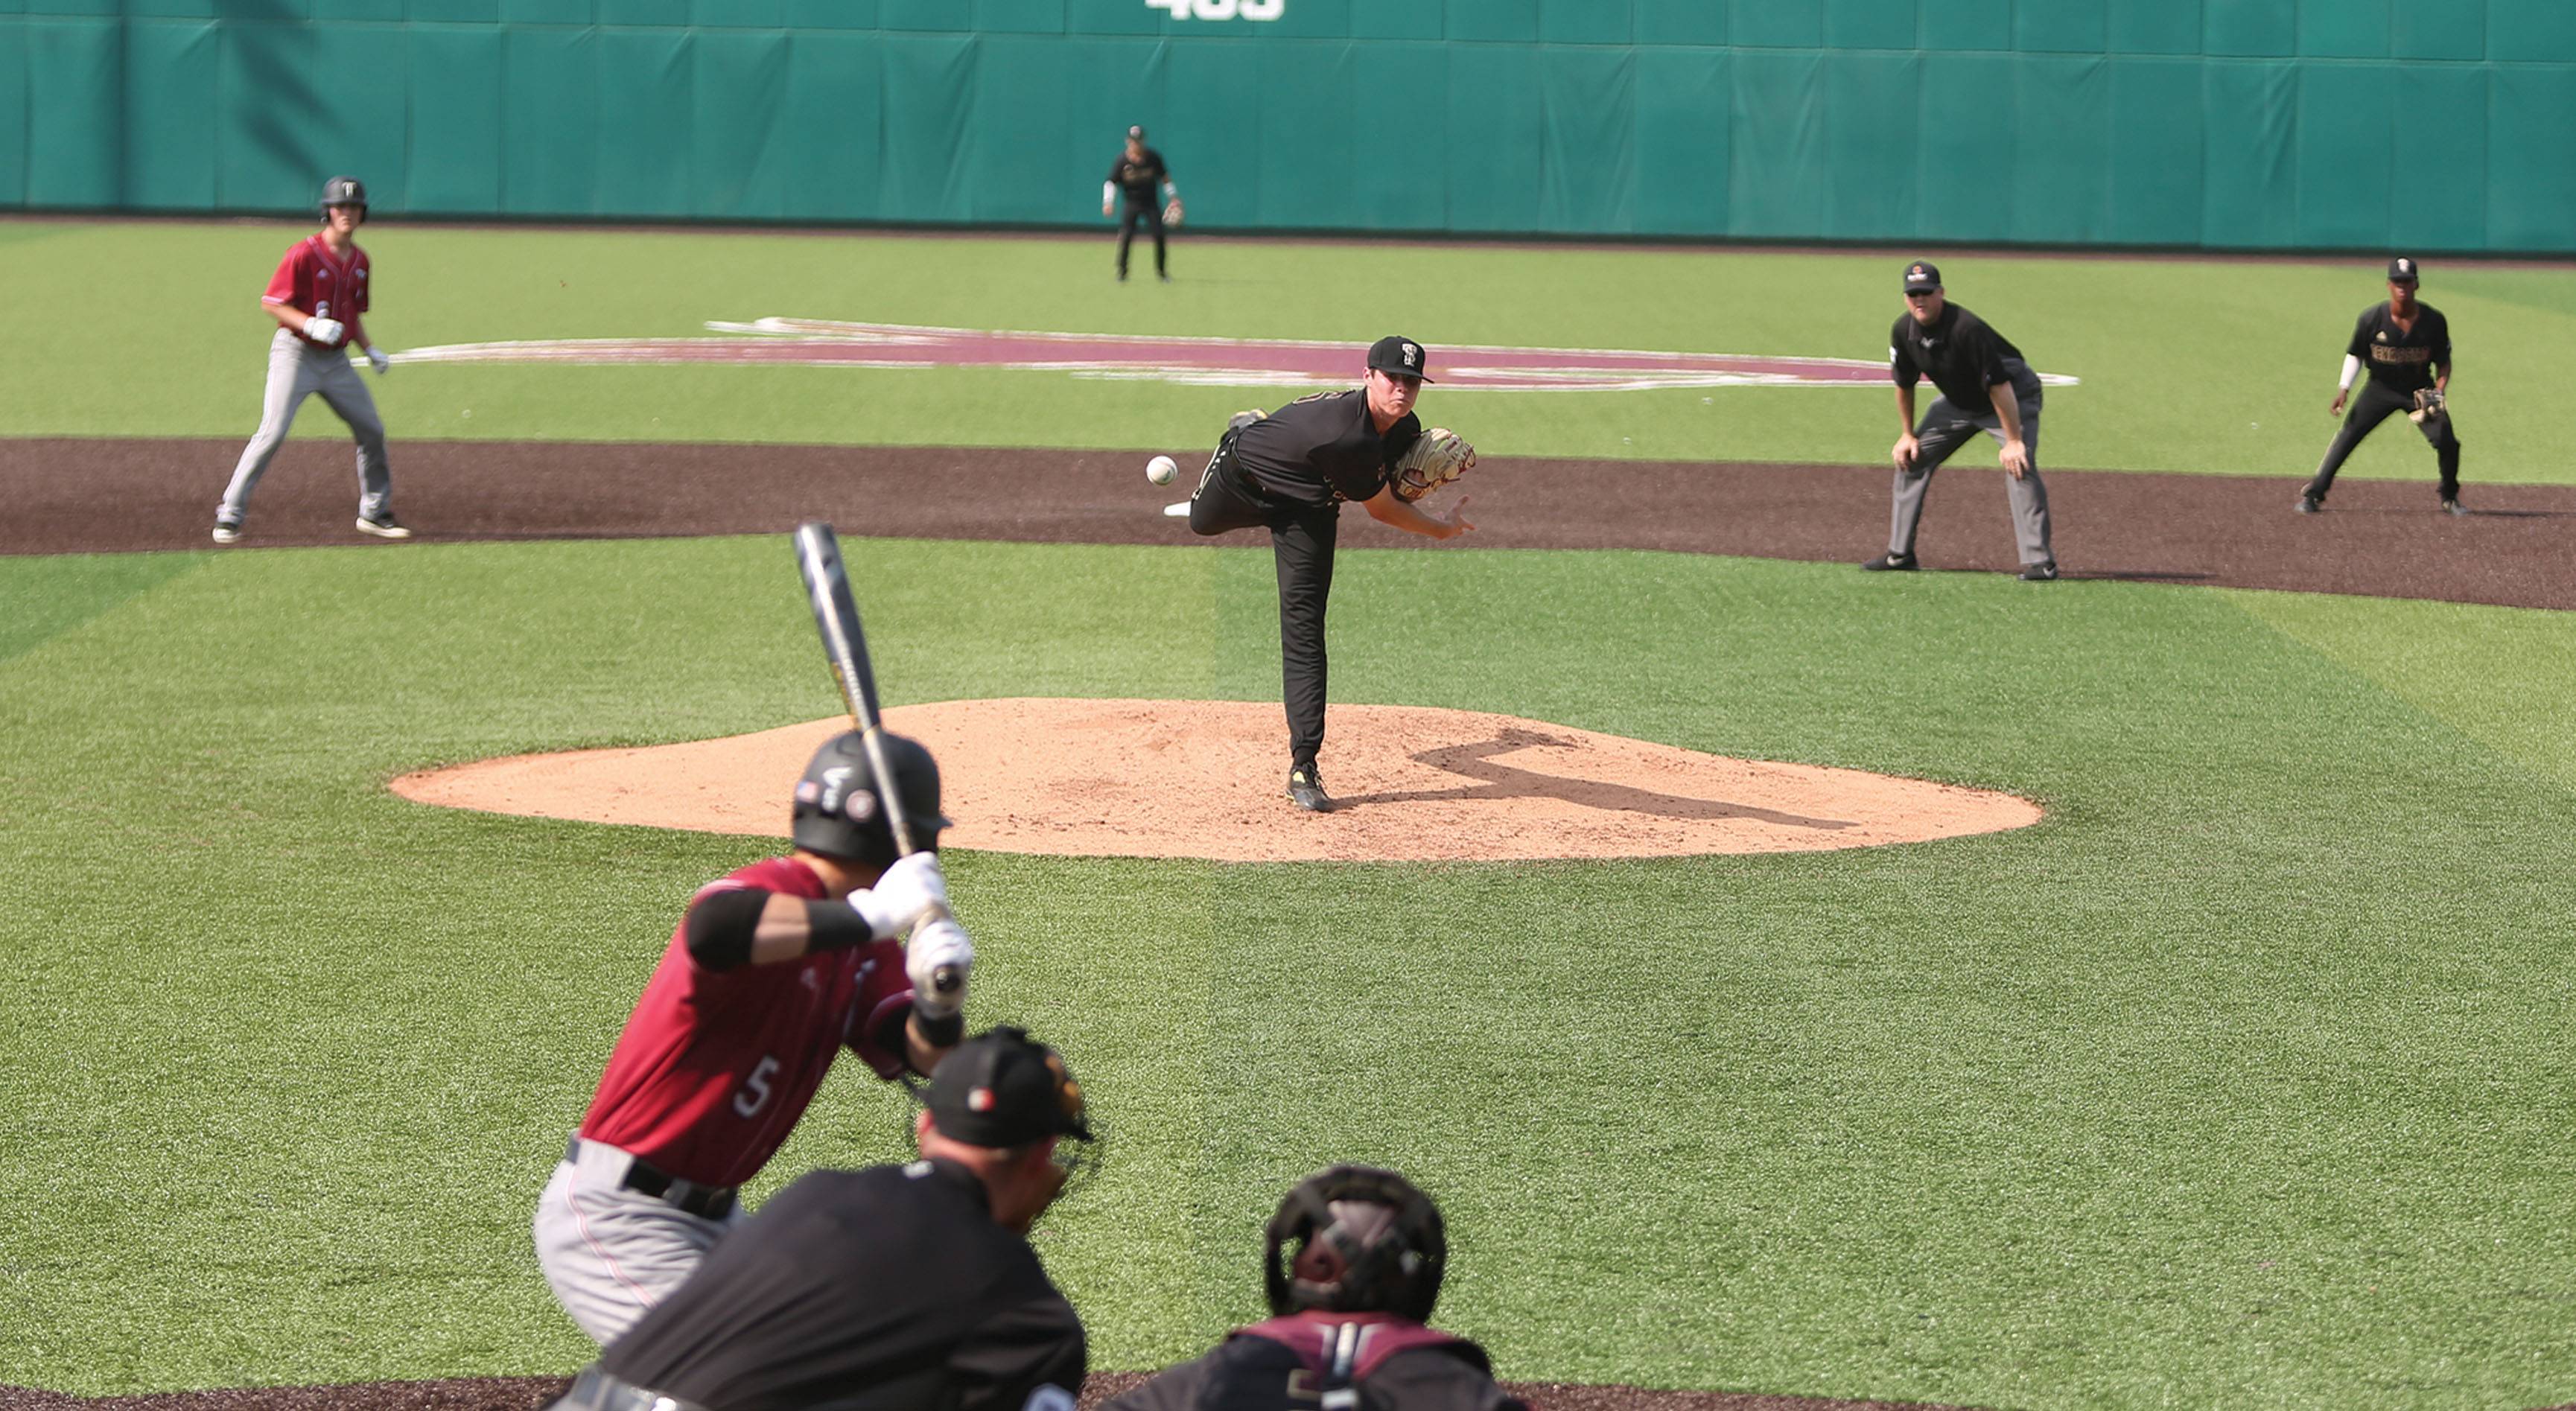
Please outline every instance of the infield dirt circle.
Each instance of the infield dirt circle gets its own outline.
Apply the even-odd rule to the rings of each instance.
[[[887,728],[923,741],[941,762],[951,847],[1041,854],[1200,858],[1233,862],[1519,860],[1801,852],[1909,843],[2026,827],[2043,817],[2038,805],[2008,794],[1836,768],[1735,759],[1516,717],[1422,706],[1333,706],[1324,778],[1338,805],[1330,815],[1299,814],[1285,802],[1284,722],[1275,703],[1020,698],[942,702],[887,711]],[[604,749],[498,759],[402,776],[393,791],[418,802],[502,813],[748,835],[784,834],[790,790],[816,747],[848,723],[838,717],[735,737],[645,748]]]

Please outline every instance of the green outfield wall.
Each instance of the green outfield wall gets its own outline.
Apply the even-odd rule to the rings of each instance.
[[[1100,183],[1127,123],[1147,123],[1201,226],[1455,233],[2576,252],[2576,0],[0,0],[0,207],[192,212],[293,210],[333,171],[367,178],[383,215],[1095,225]]]

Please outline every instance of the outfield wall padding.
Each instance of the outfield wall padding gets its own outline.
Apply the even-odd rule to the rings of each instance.
[[[328,173],[362,175],[381,214],[1097,226],[1099,184],[1128,122],[1148,124],[1201,226],[1246,229],[2568,253],[2576,250],[2576,0],[0,0],[0,207],[190,212],[284,211],[304,207]]]

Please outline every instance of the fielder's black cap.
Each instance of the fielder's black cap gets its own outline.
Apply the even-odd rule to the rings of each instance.
[[[1370,346],[1367,362],[1367,368],[1430,382],[1435,381],[1425,376],[1428,355],[1419,343],[1400,335],[1388,335]]]
[[[2420,277],[2420,264],[2410,257],[2399,256],[2391,259],[2387,271],[2388,282],[2413,284],[2418,282]]]
[[[1904,291],[1909,294],[1929,292],[1943,287],[1941,275],[1936,266],[1928,262],[1918,261],[1907,266],[1904,277]]]
[[[1092,1140],[1082,1090],[1057,1052],[1031,1040],[1024,1029],[999,1025],[962,1042],[941,1059],[929,1084],[927,1102],[935,1127],[943,1136],[972,1146],[1004,1148],[1024,1146],[1053,1135]]]
[[[1131,125],[1127,130],[1127,138],[1134,140],[1142,140],[1146,134],[1145,128],[1141,125]]]

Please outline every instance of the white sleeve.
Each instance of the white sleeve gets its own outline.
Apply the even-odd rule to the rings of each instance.
[[[1113,181],[1104,181],[1103,190],[1103,204],[1108,205],[1113,201],[1116,185]]]
[[[2339,388],[2348,391],[2355,381],[2361,367],[2361,361],[2356,357],[2347,353],[2343,360]]]

